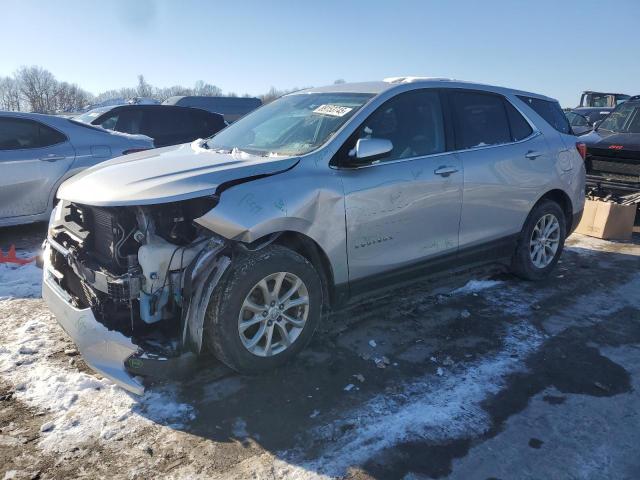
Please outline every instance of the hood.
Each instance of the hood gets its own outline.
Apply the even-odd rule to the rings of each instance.
[[[192,143],[156,149],[120,157],[101,163],[82,172],[63,183],[57,192],[60,199],[93,206],[118,206],[158,204],[190,199],[213,194],[219,185],[226,182],[261,175],[269,175],[281,172],[290,168],[298,162],[298,157],[263,157],[240,153],[219,153],[201,148],[198,140]]]
[[[580,136],[580,141],[584,142],[589,149],[607,150],[612,145],[623,147],[619,151],[640,151],[640,134],[636,133],[619,133],[600,130],[590,132],[588,135]]]

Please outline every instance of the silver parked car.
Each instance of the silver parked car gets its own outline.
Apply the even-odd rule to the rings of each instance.
[[[557,263],[566,237],[579,222],[584,202],[584,145],[577,142],[557,101],[537,94],[456,81],[400,77],[378,82],[336,85],[293,93],[256,110],[208,140],[121,157],[75,176],[60,187],[60,204],[52,215],[45,255],[43,297],[91,366],[135,393],[143,390],[138,376],[172,370],[172,361],[208,351],[240,373],[254,373],[280,365],[307,345],[325,310],[407,280],[479,263],[499,262],[524,279],[546,278]]]
[[[153,148],[153,141],[147,137],[117,134],[83,124],[66,118],[32,113],[0,112],[0,227],[47,220],[53,206],[57,189],[62,182],[79,171],[115,156]]]

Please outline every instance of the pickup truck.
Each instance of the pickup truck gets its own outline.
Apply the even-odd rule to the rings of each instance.
[[[617,193],[630,193],[640,191],[640,94],[629,98],[626,102],[619,105],[591,132],[580,137],[581,141],[585,143],[587,151],[585,161],[587,172],[587,183],[593,185],[599,185]]]
[[[630,95],[618,93],[611,93],[591,91],[584,91],[581,96],[579,107],[593,107],[597,108],[604,107],[615,107],[629,99]]]

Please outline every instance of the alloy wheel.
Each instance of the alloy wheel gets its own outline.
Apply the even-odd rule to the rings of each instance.
[[[530,258],[535,267],[542,269],[548,266],[554,259],[560,244],[560,225],[558,220],[554,214],[546,214],[538,220],[533,230],[530,241]]]
[[[238,319],[238,331],[243,345],[252,354],[263,357],[269,357],[282,352],[289,348],[301,334],[305,326],[309,312],[309,296],[307,288],[303,281],[293,273],[287,272],[276,272],[265,277],[252,287],[241,306]]]

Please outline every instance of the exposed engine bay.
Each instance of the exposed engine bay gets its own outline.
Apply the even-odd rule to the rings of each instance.
[[[131,338],[138,345],[144,344],[144,349],[165,356],[175,355],[184,345],[187,335],[186,325],[188,305],[193,296],[187,272],[193,272],[197,258],[213,248],[217,251],[224,247],[224,239],[195,224],[193,220],[214,207],[217,201],[216,197],[203,197],[190,200],[161,205],[126,207],[93,207],[65,201],[58,206],[49,228],[50,259],[57,283],[70,295],[74,306],[79,309],[90,308],[97,320],[110,330],[115,330]],[[183,294],[185,288],[191,291],[188,296]]]

